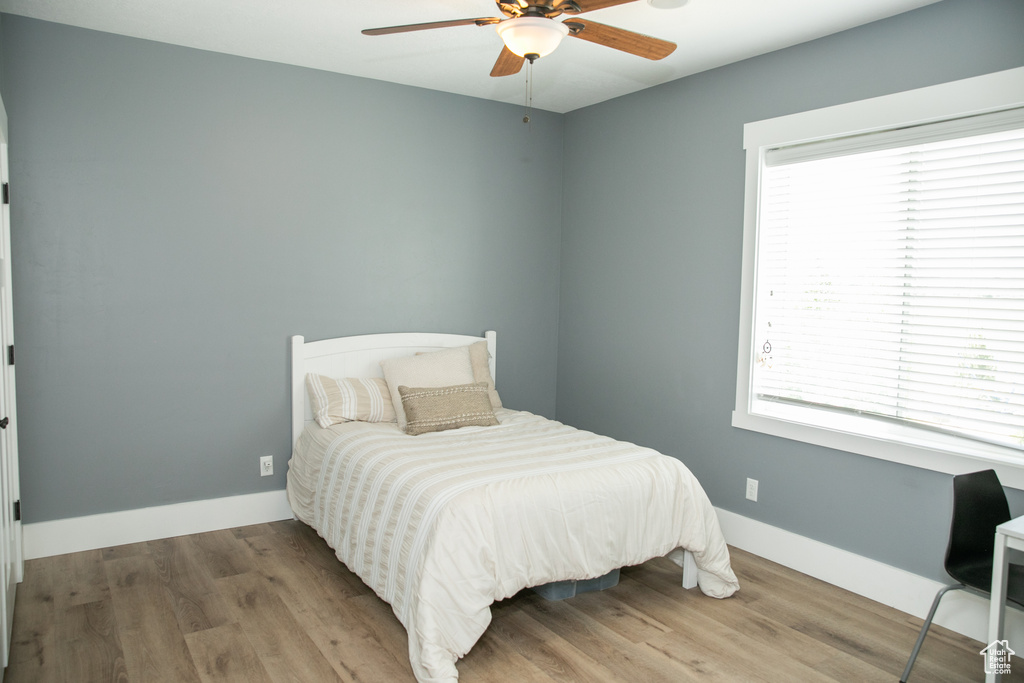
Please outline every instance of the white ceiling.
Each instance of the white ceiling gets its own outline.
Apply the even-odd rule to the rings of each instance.
[[[97,30],[212,51],[342,73],[510,103],[524,104],[527,68],[515,76],[494,79],[488,75],[503,45],[492,27],[465,26],[372,37],[359,33],[364,28],[500,15],[491,0],[0,0],[0,11]],[[533,107],[562,113],[716,67],[820,37],[927,5],[939,0],[690,0],[678,9],[656,9],[643,0],[584,14],[585,18],[675,42],[680,47],[663,61],[651,61],[570,37],[550,56],[537,61],[533,69]]]

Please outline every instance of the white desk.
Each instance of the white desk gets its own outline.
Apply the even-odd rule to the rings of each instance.
[[[993,556],[994,563],[993,568],[987,645],[1003,638],[1007,580],[1008,549],[1024,551],[1024,515],[999,525],[996,529]],[[989,673],[986,676],[986,683],[993,683],[1000,680],[999,674]],[[1023,661],[1018,657],[1018,665]]]

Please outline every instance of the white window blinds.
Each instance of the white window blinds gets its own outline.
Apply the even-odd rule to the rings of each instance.
[[[805,408],[798,420],[828,427],[830,415],[850,415],[945,432],[1024,451],[1024,110],[1017,110],[768,151],[761,177],[758,226],[754,327],[756,356],[752,376],[752,404],[783,404]]]

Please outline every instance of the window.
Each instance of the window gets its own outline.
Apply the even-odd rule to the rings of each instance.
[[[1024,68],[943,86],[747,126],[748,182],[740,351],[735,426],[954,473],[996,463],[1006,483],[1024,485]],[[983,109],[977,105],[978,93],[991,101]]]

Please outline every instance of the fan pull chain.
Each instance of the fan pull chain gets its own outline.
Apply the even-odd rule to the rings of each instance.
[[[531,119],[530,115],[532,111],[532,88],[533,80],[532,76],[533,64],[535,60],[531,54],[527,56],[528,61],[526,68],[526,89],[525,100],[526,112],[523,118],[524,124],[529,124]]]

